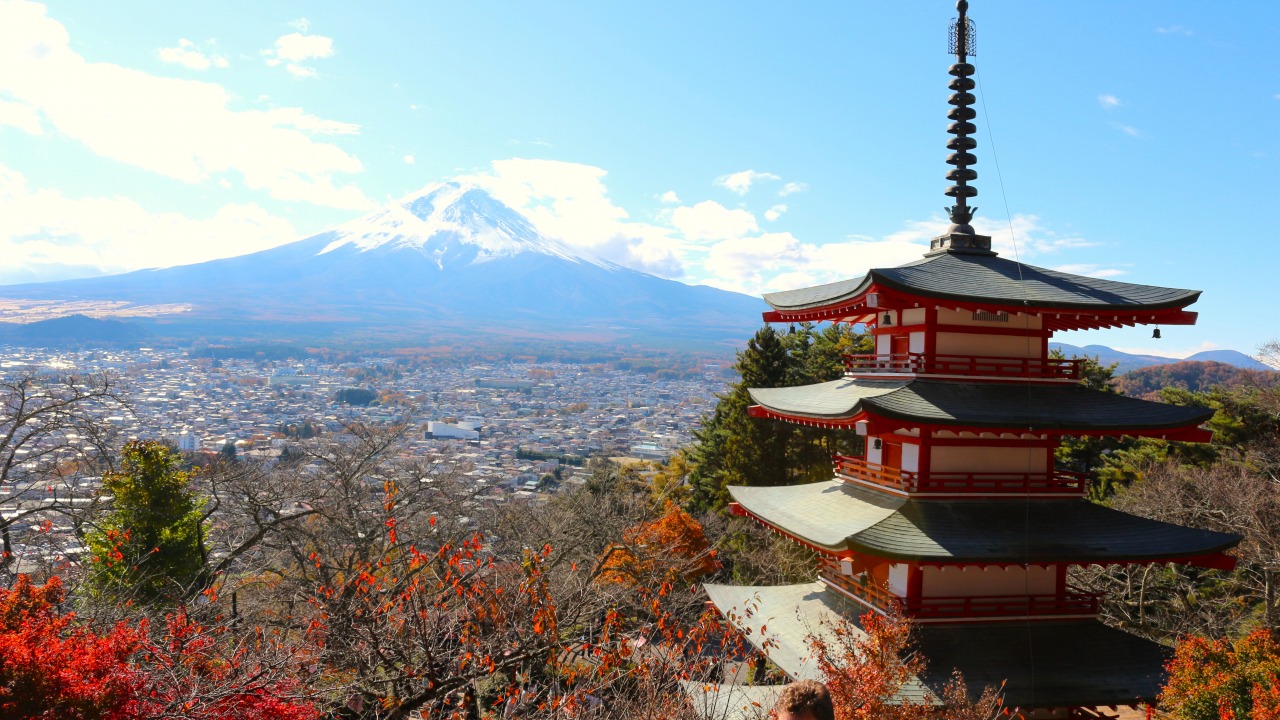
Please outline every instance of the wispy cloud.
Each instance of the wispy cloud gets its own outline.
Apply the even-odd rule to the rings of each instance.
[[[1114,95],[1109,94],[1098,95],[1098,101],[1101,106],[1106,109],[1112,109],[1122,105],[1122,101]]]
[[[1134,138],[1143,138],[1143,133],[1138,128],[1117,122],[1110,122],[1111,125],[1125,134]]]
[[[28,131],[51,132],[78,142],[96,155],[191,184],[233,177],[252,190],[265,191],[274,199],[353,209],[367,209],[371,203],[355,185],[339,183],[339,176],[363,172],[361,161],[336,145],[314,139],[320,135],[351,135],[359,132],[358,125],[318,117],[299,108],[282,107],[265,110],[232,109],[236,98],[218,83],[158,76],[112,63],[89,61],[75,50],[67,28],[47,15],[44,5],[9,1],[0,5],[0,95],[6,103],[0,122]]]
[[[672,190],[669,190],[662,194],[659,198],[661,202],[669,204],[679,204],[681,201],[676,192]]]
[[[759,172],[749,169],[742,171],[720,176],[714,181],[715,185],[725,188],[739,195],[744,195],[751,190],[752,185],[760,181],[776,181],[781,179],[778,175],[767,172]]]
[[[408,165],[412,165],[416,162],[414,155],[410,154],[406,154],[403,158],[403,162]]]
[[[1189,36],[1194,35],[1193,31],[1180,25],[1171,25],[1169,26],[1161,26],[1156,28],[1155,32],[1159,34]]]
[[[809,187],[807,183],[799,182],[786,182],[778,192],[778,197],[785,197],[794,194],[807,191]]]
[[[167,63],[178,64],[193,70],[206,70],[212,67],[225,68],[229,66],[229,62],[226,57],[200,48],[197,44],[185,38],[180,38],[176,47],[161,48],[156,51],[157,57],[163,62]]]
[[[0,282],[13,282],[25,275],[37,278],[50,277],[69,268],[78,268],[81,275],[192,263],[265,249],[296,239],[291,223],[253,203],[225,205],[208,217],[190,217],[178,212],[156,212],[127,197],[71,196],[51,187],[32,187],[24,175],[0,164],[0,215],[6,219],[0,227],[0,255],[6,260],[0,272]]]
[[[785,204],[778,204],[769,208],[764,214],[767,221],[772,222],[776,221],[788,210],[788,206]]]

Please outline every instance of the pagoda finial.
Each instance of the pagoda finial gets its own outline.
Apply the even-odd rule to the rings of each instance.
[[[974,251],[990,253],[990,238],[978,235],[970,223],[978,208],[969,206],[968,199],[978,195],[977,189],[968,183],[977,179],[977,172],[969,167],[978,161],[971,151],[976,147],[974,118],[976,113],[972,106],[976,98],[971,92],[975,87],[973,76],[976,68],[968,62],[969,56],[975,54],[975,25],[967,16],[968,0],[957,0],[958,17],[950,24],[948,53],[956,55],[956,61],[948,70],[953,79],[947,86],[953,91],[948,101],[952,107],[947,116],[951,121],[947,131],[953,136],[945,146],[952,151],[945,161],[954,167],[946,173],[946,179],[954,183],[945,190],[944,194],[955,199],[955,205],[946,208],[952,224],[946,233],[931,244],[931,252],[945,249]]]

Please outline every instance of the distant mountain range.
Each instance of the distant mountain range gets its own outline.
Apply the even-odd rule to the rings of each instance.
[[[1250,356],[1234,350],[1214,350],[1197,353],[1186,358],[1174,358],[1151,355],[1126,353],[1103,345],[1089,345],[1082,347],[1062,343],[1050,342],[1050,349],[1060,349],[1066,357],[1081,356],[1096,357],[1102,365],[1119,364],[1114,374],[1118,375],[1134,370],[1147,367],[1191,361],[1217,362],[1248,370],[1276,370]]]
[[[741,294],[659,278],[605,261],[541,235],[525,217],[476,186],[449,182],[434,184],[379,211],[311,237],[262,252],[185,266],[84,279],[0,287],[0,297],[71,302],[123,301],[135,306],[191,306],[189,311],[135,321],[157,336],[304,340],[339,338],[380,345],[485,336],[489,342],[528,338],[731,348],[740,347],[761,323],[762,300]]]

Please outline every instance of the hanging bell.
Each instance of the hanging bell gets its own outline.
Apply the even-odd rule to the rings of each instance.
[[[886,312],[883,316],[882,321],[882,325],[889,326],[887,325],[892,325],[892,316]]]
[[[1153,331],[1152,339],[1161,339],[1161,331],[1157,326]]]
[[[793,335],[796,333],[796,329],[794,324],[790,324],[788,333],[789,335]]]

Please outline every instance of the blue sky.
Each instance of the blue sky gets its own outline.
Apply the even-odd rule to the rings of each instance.
[[[248,252],[306,237],[432,182],[463,176],[529,214],[543,231],[617,261],[675,279],[756,293],[839,279],[912,260],[944,224],[946,29],[954,3],[555,2],[414,3],[36,3],[0,1],[0,283],[185,263]],[[1037,265],[1130,281],[1203,289],[1198,326],[1167,328],[1157,343],[1148,329],[1065,335],[1060,340],[1177,355],[1223,346],[1248,352],[1280,334],[1275,318],[1280,203],[1280,57],[1274,51],[1280,6],[1272,2],[1028,2],[973,0],[979,67],[979,229],[992,233],[1003,253]]]

